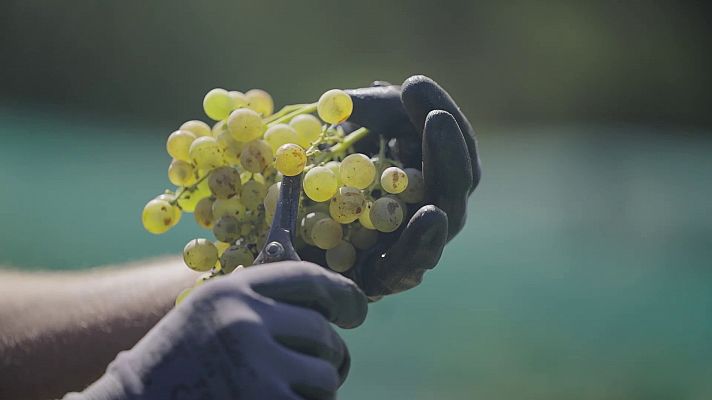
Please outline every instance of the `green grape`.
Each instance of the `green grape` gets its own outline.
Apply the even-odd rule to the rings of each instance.
[[[218,259],[217,248],[208,239],[193,239],[185,245],[183,252],[183,258],[186,265],[193,270],[201,272],[206,272],[213,268]]]
[[[173,184],[177,186],[188,186],[195,183],[196,179],[194,169],[191,164],[181,160],[176,160],[174,159],[169,166],[168,171],[168,175],[169,181]]]
[[[175,305],[177,306],[185,300],[191,292],[193,288],[185,288],[187,289],[183,289],[178,295],[175,301]]]
[[[211,129],[211,134],[210,136],[217,138],[220,134],[224,132],[228,132],[226,120],[223,120],[216,122]]]
[[[239,220],[243,219],[246,214],[246,208],[244,204],[237,197],[233,197],[228,199],[216,199],[213,204],[212,209],[213,216],[215,220],[219,219],[224,216],[231,216],[236,218]]]
[[[286,124],[276,124],[276,125],[269,127],[264,134],[264,141],[268,143],[274,152],[281,146],[288,143],[297,143],[297,134],[295,130],[290,126]]]
[[[370,248],[375,245],[378,240],[378,231],[365,228],[361,225],[354,225],[350,237],[350,241],[357,249],[361,250],[365,250]]]
[[[219,241],[215,241],[214,244],[218,250],[218,256],[221,256],[227,248],[228,248],[232,245],[229,243]]]
[[[347,93],[342,90],[336,89],[331,89],[323,94],[320,98],[317,105],[317,111],[320,118],[324,121],[331,124],[338,124],[348,119],[352,112],[353,108],[353,103],[351,98]]]
[[[177,225],[181,219],[182,213],[180,207],[174,205],[176,200],[176,195],[172,193],[165,193],[156,197],[156,199],[161,200],[167,201],[168,203],[172,205],[173,211],[174,212],[173,219],[173,226]]]
[[[255,140],[245,144],[240,155],[240,161],[243,168],[248,171],[255,173],[263,171],[268,165],[272,163],[273,157],[271,147],[265,142],[261,140]]]
[[[376,169],[372,161],[365,154],[356,153],[348,156],[340,163],[340,176],[343,183],[345,185],[359,189],[366,189],[374,180],[376,173]]]
[[[238,219],[232,216],[226,215],[219,218],[215,223],[212,229],[214,235],[216,239],[222,242],[233,242],[237,240],[240,236],[240,230],[239,223]]]
[[[307,160],[306,154],[303,148],[297,144],[287,143],[278,148],[275,154],[275,165],[278,171],[285,176],[295,176],[300,174],[304,170]]]
[[[330,218],[323,218],[314,223],[314,225],[311,230],[310,238],[314,245],[322,249],[327,250],[336,246],[340,243],[343,237],[343,232],[341,224]]]
[[[220,258],[221,269],[224,273],[228,274],[234,271],[239,266],[246,267],[252,265],[254,261],[254,257],[251,251],[242,245],[232,245],[222,255]]]
[[[296,143],[306,149],[310,147],[312,143],[316,141],[320,137],[322,130],[322,124],[317,118],[310,114],[303,114],[295,117],[288,123],[296,132]]]
[[[362,227],[363,227],[369,230],[374,230],[376,229],[372,222],[370,218],[370,210],[371,212],[373,206],[373,202],[372,201],[368,201],[367,200],[365,209],[359,217],[359,221]]]
[[[214,218],[212,210],[214,200],[209,197],[205,197],[198,202],[194,210],[194,217],[198,225],[206,229],[212,228],[214,222]]]
[[[242,151],[244,144],[243,142],[240,142],[233,139],[229,132],[225,131],[220,133],[215,137],[223,149],[223,156],[226,163],[234,166],[240,164],[240,155]]]
[[[356,251],[351,243],[341,240],[335,247],[331,248],[326,251],[326,261],[329,268],[337,272],[344,272],[350,269],[354,264],[356,260]]]
[[[407,186],[403,192],[399,193],[399,198],[407,203],[416,204],[423,202],[425,194],[425,185],[422,172],[420,170],[413,168],[407,168],[403,171],[406,173],[408,183]]]
[[[352,222],[359,218],[366,206],[366,201],[364,196],[360,190],[349,187],[340,187],[336,194],[331,200],[329,206],[329,212],[331,217],[336,221],[343,224],[347,224]]]
[[[189,151],[191,145],[196,138],[196,135],[191,132],[184,130],[177,130],[172,133],[169,136],[166,143],[166,149],[169,155],[170,155],[175,159],[188,162],[189,160],[190,162]]]
[[[241,202],[249,209],[254,210],[261,204],[267,193],[267,189],[265,184],[258,182],[254,180],[250,180],[242,186],[240,197]]]
[[[331,170],[335,175],[337,180],[337,187],[339,187],[343,186],[343,183],[341,179],[341,174],[340,169],[341,163],[338,161],[328,161],[324,166]]]
[[[199,137],[190,145],[189,153],[192,163],[200,169],[212,169],[222,165],[224,161],[223,158],[223,150],[215,138],[207,136]]]
[[[182,130],[188,131],[192,133],[197,137],[204,136],[211,136],[211,129],[209,125],[202,121],[196,120],[191,120],[182,124],[179,129]]]
[[[206,273],[202,274],[196,279],[194,283],[193,288],[194,289],[202,285],[208,280],[211,278],[211,273]]]
[[[235,168],[226,166],[214,169],[210,174],[208,178],[208,185],[211,191],[217,198],[224,199],[237,195],[241,188],[241,182],[240,173]]]
[[[370,213],[370,219],[376,229],[381,232],[394,232],[401,224],[404,217],[404,210],[399,202],[393,198],[389,197],[381,197],[373,203]]]
[[[338,184],[336,175],[328,167],[322,166],[318,166],[310,169],[304,176],[303,186],[305,194],[312,200],[318,202],[323,202],[332,198],[336,193],[338,189],[337,183]]]
[[[279,200],[280,189],[281,187],[281,182],[276,182],[270,186],[265,197],[263,203],[265,208],[265,212],[269,215],[273,217],[276,210],[276,207]]]
[[[300,235],[304,242],[310,245],[315,245],[311,238],[311,234],[315,223],[322,219],[329,218],[328,214],[321,212],[309,212],[299,221],[298,231]]]
[[[175,225],[175,212],[172,205],[165,200],[153,199],[146,204],[142,213],[142,222],[145,229],[152,234],[161,234],[166,232],[173,226]]]
[[[207,180],[204,179],[193,188],[192,189],[184,188],[182,192],[177,196],[177,202],[181,209],[187,212],[193,212],[198,202],[205,197],[210,196],[210,192],[209,188],[207,184]]]
[[[244,94],[242,92],[236,91],[230,91],[229,94],[233,101],[233,109],[236,109],[248,107],[249,101],[248,97]]]
[[[231,113],[227,121],[228,130],[235,140],[243,142],[249,142],[262,137],[263,133],[265,132],[266,126],[258,113],[250,109],[241,108],[236,110]]]
[[[253,110],[262,115],[262,117],[268,117],[273,113],[274,107],[273,99],[269,93],[263,90],[259,89],[251,89],[245,93],[248,100],[248,107]]]
[[[234,102],[232,98],[225,89],[216,88],[209,91],[205,96],[203,100],[203,107],[207,116],[214,120],[218,121],[227,118],[230,113],[234,108]]]
[[[404,191],[408,185],[408,178],[406,173],[401,169],[397,167],[390,167],[385,169],[381,175],[380,182],[383,189],[387,192],[392,194],[396,194],[400,193]]]

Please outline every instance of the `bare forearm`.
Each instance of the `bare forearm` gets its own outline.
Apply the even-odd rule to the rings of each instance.
[[[45,273],[29,274],[0,270],[0,379],[0,398],[23,398],[27,399],[57,397],[70,390],[79,390],[100,376],[109,362],[121,351],[131,347],[172,307],[174,299],[180,290],[192,284],[196,275],[181,267],[178,258],[165,258],[128,266],[100,268],[81,272]]]

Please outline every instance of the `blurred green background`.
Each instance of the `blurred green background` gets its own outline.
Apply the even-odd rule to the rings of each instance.
[[[164,236],[155,237],[142,230],[138,216],[145,201],[169,185],[164,173],[170,158],[163,151],[165,136],[186,119],[202,117],[201,96],[213,86],[241,89],[260,87],[270,91],[280,105],[311,100],[330,87],[360,87],[378,78],[396,82],[422,72],[439,81],[456,98],[479,132],[484,172],[482,184],[471,200],[468,226],[448,247],[441,262],[418,289],[373,304],[365,326],[345,333],[355,360],[342,399],[712,399],[712,192],[711,33],[708,7],[702,2],[599,1],[595,2],[455,1],[326,2],[218,1],[214,2],[138,1],[113,2],[5,0],[0,19],[0,263],[30,270],[83,268],[177,252],[198,229],[191,218]]]

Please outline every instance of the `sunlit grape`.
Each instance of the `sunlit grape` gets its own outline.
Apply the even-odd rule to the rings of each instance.
[[[343,237],[343,232],[341,224],[330,218],[323,218],[314,223],[314,226],[312,227],[310,237],[312,242],[318,247],[322,249],[327,250],[336,246],[340,243]]]
[[[322,212],[308,212],[300,221],[298,227],[298,231],[303,240],[308,244],[315,245],[311,238],[312,230],[316,222],[320,220],[325,218],[329,218],[329,214]]]
[[[296,143],[306,149],[315,141],[318,139],[321,134],[322,128],[322,124],[317,118],[310,114],[303,114],[295,117],[288,123],[296,132]]]
[[[175,159],[190,162],[189,151],[191,145],[196,138],[196,135],[186,130],[177,130],[172,133],[169,136],[166,143],[166,149],[169,155],[170,155]]]
[[[183,211],[189,212],[193,212],[198,202],[205,197],[210,196],[210,192],[209,188],[207,184],[207,180],[203,180],[195,186],[197,187],[191,189],[185,188],[178,194],[177,198],[177,202]]]
[[[240,174],[236,168],[224,166],[214,169],[210,174],[208,178],[208,185],[211,191],[217,198],[224,199],[237,195],[241,188],[241,183]]]
[[[176,199],[176,195],[172,193],[165,193],[156,197],[156,199],[166,201],[173,206],[173,213],[174,211],[173,220],[173,226],[177,225],[181,219],[182,213],[180,207],[176,206],[175,203]]]
[[[248,98],[244,93],[237,91],[229,91],[228,93],[231,98],[233,101],[233,109],[236,109],[248,107],[249,103],[249,99]]]
[[[331,124],[338,124],[348,119],[352,112],[353,108],[353,103],[351,98],[347,93],[342,90],[336,89],[331,89],[323,94],[318,101],[317,110],[319,117],[324,121]]]
[[[250,109],[243,108],[235,110],[231,113],[227,121],[228,130],[235,140],[243,142],[248,142],[260,138],[265,131],[266,126],[258,113]]]
[[[331,217],[336,221],[343,224],[347,224],[352,222],[359,218],[366,206],[366,201],[364,196],[359,189],[348,187],[340,187],[336,194],[331,200],[329,206],[329,212]]]
[[[399,202],[390,197],[382,197],[375,201],[370,212],[370,219],[376,229],[382,232],[393,232],[399,227],[403,220],[404,216],[404,210]]]
[[[231,243],[228,243],[219,241],[215,241],[213,244],[215,245],[218,250],[218,256],[221,256],[224,252],[225,250],[231,246]]]
[[[211,136],[211,129],[209,125],[202,121],[196,120],[191,120],[184,123],[180,126],[180,130],[184,130],[193,133],[196,137],[205,136]]]
[[[216,88],[209,91],[205,96],[203,100],[203,107],[207,116],[216,121],[225,119],[234,108],[234,102],[232,98],[225,89]]]
[[[212,229],[214,235],[216,239],[222,242],[233,242],[240,237],[239,221],[233,216],[226,215],[217,219]]]
[[[341,161],[340,168],[340,176],[344,185],[350,186],[359,189],[364,189],[373,183],[376,173],[376,169],[372,161],[365,154],[356,153],[348,156]]]
[[[187,266],[194,270],[201,272],[206,272],[213,268],[218,259],[217,248],[208,239],[193,239],[185,245],[183,252],[183,259]]]
[[[214,220],[219,219],[224,216],[231,216],[236,218],[239,220],[245,216],[246,212],[246,207],[238,197],[233,197],[228,199],[217,199],[213,202],[212,211]]]
[[[267,189],[265,185],[261,183],[254,180],[250,180],[242,186],[240,197],[241,202],[249,209],[255,210],[263,201],[267,193]]]
[[[338,161],[328,161],[324,166],[329,169],[335,174],[337,181],[337,187],[339,187],[343,186],[343,183],[341,179],[341,174],[340,169],[341,163]]]
[[[381,175],[380,179],[381,187],[387,192],[392,194],[396,194],[400,193],[404,191],[408,185],[408,179],[407,175],[404,171],[397,167],[390,167],[385,169]]]
[[[169,181],[173,184],[177,186],[187,186],[191,185],[196,182],[195,172],[193,167],[190,163],[180,160],[176,160],[174,159],[169,166],[168,171],[168,175]]]
[[[353,266],[356,260],[356,251],[351,243],[341,240],[335,247],[331,248],[326,251],[326,261],[329,268],[338,272],[345,272]]]
[[[305,194],[311,199],[317,202],[323,202],[329,200],[336,194],[338,187],[338,183],[336,175],[332,171],[332,170],[324,166],[318,166],[310,169],[304,176],[303,186]]]
[[[275,154],[275,166],[279,172],[286,176],[295,176],[299,174],[304,170],[307,160],[306,154],[303,148],[297,144],[287,143],[278,148]]]
[[[221,270],[225,273],[231,273],[239,266],[250,266],[254,261],[254,256],[250,250],[241,245],[233,245],[226,250],[220,257]]]
[[[146,204],[142,213],[142,222],[145,229],[149,232],[155,234],[160,234],[169,230],[174,224],[175,213],[171,204],[165,200],[153,199]]]
[[[267,143],[261,140],[255,140],[245,144],[240,155],[240,161],[243,168],[251,172],[262,172],[272,161],[273,156],[271,148]]]
[[[192,163],[200,169],[210,169],[218,167],[224,163],[222,149],[216,139],[210,136],[203,136],[196,139],[191,145],[189,151],[189,155]]]
[[[240,142],[236,140],[231,136],[229,132],[225,131],[220,133],[215,137],[223,149],[223,156],[226,163],[234,166],[240,163],[240,155],[245,142]]]
[[[288,143],[297,143],[297,133],[290,125],[284,124],[276,124],[276,125],[269,127],[264,134],[264,141],[268,143],[274,152],[281,146]]]
[[[248,100],[248,107],[253,110],[265,117],[269,116],[273,113],[274,107],[273,99],[269,93],[263,90],[259,89],[251,89],[245,93]]]
[[[359,221],[362,227],[363,227],[369,230],[374,230],[376,229],[373,224],[370,218],[370,212],[373,206],[373,202],[372,201],[368,201],[367,200],[365,209],[359,217]]]
[[[205,197],[198,202],[194,210],[194,217],[198,225],[206,229],[212,228],[214,220],[212,209],[214,201],[211,197]]]
[[[425,194],[425,185],[422,172],[420,170],[412,168],[406,168],[404,171],[406,174],[408,182],[407,186],[403,192],[399,193],[399,197],[407,203],[416,204],[423,202]]]

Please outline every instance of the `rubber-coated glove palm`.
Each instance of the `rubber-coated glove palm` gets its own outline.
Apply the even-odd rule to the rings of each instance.
[[[205,284],[194,291],[186,300],[164,317],[134,348],[119,355],[102,378],[82,393],[68,395],[67,399],[297,399],[332,399],[349,370],[350,360],[346,346],[328,321],[345,328],[357,327],[366,318],[367,299],[352,281],[316,265],[304,262],[280,262],[247,269]]]

